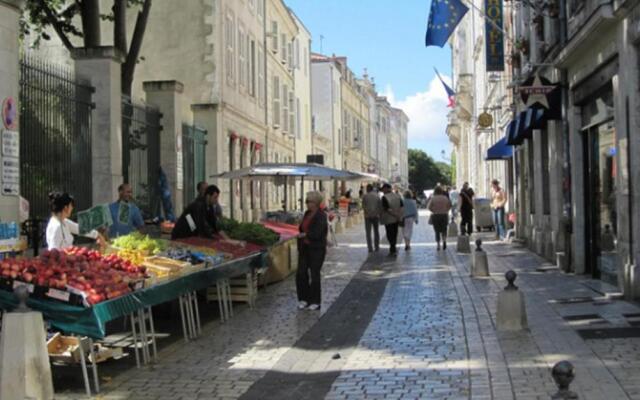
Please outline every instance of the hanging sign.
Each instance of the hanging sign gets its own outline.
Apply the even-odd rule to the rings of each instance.
[[[485,8],[487,21],[485,22],[486,48],[486,72],[504,71],[504,39],[503,30],[503,4],[502,0],[485,0]]]
[[[562,96],[561,98],[562,90],[560,85],[552,83],[546,78],[537,75],[524,81],[519,88],[521,99],[526,107],[537,108],[543,108],[545,111],[545,118],[551,120],[562,120]]]
[[[493,124],[493,118],[491,114],[484,112],[479,115],[478,119],[478,123],[481,128],[487,128],[492,126]]]

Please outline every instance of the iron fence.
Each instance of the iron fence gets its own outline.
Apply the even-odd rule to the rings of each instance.
[[[135,104],[127,97],[123,95],[122,108],[123,160],[123,175],[124,181],[132,186],[133,193],[135,202],[141,210],[145,219],[159,215],[160,199],[158,188],[158,176],[160,165],[160,133],[162,129],[160,121],[163,115],[157,109],[146,105]]]
[[[96,107],[92,102],[93,87],[78,80],[70,69],[27,54],[20,60],[20,160],[21,164],[20,185],[20,194],[30,202],[30,218],[46,220],[49,215],[48,193],[53,190],[67,191],[75,197],[77,209],[86,209],[92,205],[92,171],[91,138],[92,110]]]
[[[183,124],[182,135],[183,163],[183,197],[185,207],[193,201],[197,195],[197,183],[206,180],[206,160],[205,156],[206,152],[206,137],[207,131],[199,127]]]

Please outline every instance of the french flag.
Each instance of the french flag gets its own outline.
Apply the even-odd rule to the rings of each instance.
[[[437,70],[438,69],[434,69],[439,79],[443,85],[447,94],[448,99],[448,103],[447,107],[452,108],[454,108],[456,104],[455,99],[455,93],[444,81]]]

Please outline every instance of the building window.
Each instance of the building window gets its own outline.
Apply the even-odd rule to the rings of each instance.
[[[272,103],[273,110],[272,115],[273,113],[273,128],[278,129],[280,125],[280,88],[279,77],[274,75],[273,78],[272,92],[273,100],[273,105]]]
[[[308,76],[308,66],[310,61],[309,59],[308,50],[305,46],[304,51],[304,61],[303,59],[304,65],[304,73],[305,77]]]
[[[543,201],[543,211],[544,215],[550,215],[550,191],[551,187],[550,182],[550,171],[549,148],[549,135],[547,129],[543,129],[540,134],[541,142],[541,149],[542,157],[541,155],[542,167],[542,179]]]
[[[288,104],[289,106],[288,97],[288,92],[289,94],[288,88],[286,84],[282,84],[282,120],[283,128],[282,132],[286,134],[289,130],[289,125]]]
[[[251,97],[256,97],[257,74],[256,53],[256,42],[253,38],[249,39],[249,46],[248,69],[248,79],[249,93]]]
[[[281,63],[284,65],[287,61],[287,41],[286,34],[282,32],[281,37],[281,46],[280,44],[281,50]]]
[[[235,54],[234,50],[235,46],[235,29],[234,18],[232,14],[228,13],[226,17],[225,35],[226,53],[226,57],[225,64],[227,81],[230,85],[234,83],[235,75]]]
[[[302,131],[303,127],[301,125],[301,114],[300,99],[296,97],[296,128],[297,138],[300,139],[302,138]]]
[[[264,51],[263,46],[259,44],[258,46],[257,67],[257,74],[258,78],[257,83],[257,89],[259,104],[263,108],[265,104],[265,89],[264,84],[265,86],[264,71],[264,65],[262,61],[264,58]]]
[[[264,4],[264,0],[257,0],[257,14],[260,20],[261,19],[264,17],[264,9],[265,11]]]
[[[247,59],[246,54],[246,36],[243,27],[239,25],[238,30],[238,82],[241,90],[246,88],[246,63]]]
[[[290,110],[289,117],[289,122],[290,132],[293,136],[297,136],[297,133],[295,119],[296,112],[295,103],[295,97],[293,91],[292,91],[290,92],[289,93],[289,112]]]
[[[271,38],[272,39],[271,43],[271,49],[274,54],[278,53],[279,45],[278,25],[277,21],[272,21]]]
[[[294,60],[293,47],[293,43],[291,42],[290,41],[287,45],[288,52],[287,50],[288,58],[288,69],[291,71],[293,71],[294,67]]]

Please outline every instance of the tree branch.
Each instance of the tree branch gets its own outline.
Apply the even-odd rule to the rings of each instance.
[[[44,0],[39,0],[39,5],[41,6],[47,17],[47,19],[54,29],[58,35],[64,45],[71,53],[75,48],[65,33],[59,19],[56,16],[52,9],[48,7]]]
[[[151,0],[145,0],[142,9],[138,14],[134,30],[130,47],[125,62],[122,67],[122,94],[131,95],[131,88],[136,64],[139,56],[152,2]]]

